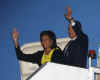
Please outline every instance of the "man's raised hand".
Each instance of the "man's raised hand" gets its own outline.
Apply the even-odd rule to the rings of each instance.
[[[65,18],[69,19],[67,20],[72,19],[72,12],[70,7],[68,5],[66,8],[67,14],[64,14]]]

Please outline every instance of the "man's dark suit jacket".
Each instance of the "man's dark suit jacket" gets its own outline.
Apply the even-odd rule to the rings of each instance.
[[[65,47],[63,51],[64,57],[64,64],[69,65],[81,67],[86,68],[87,57],[88,53],[88,39],[87,35],[82,35],[78,36],[75,40],[70,41]]]

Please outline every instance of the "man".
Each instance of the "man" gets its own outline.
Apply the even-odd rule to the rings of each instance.
[[[72,12],[70,8],[71,7],[67,7],[67,15],[64,15],[67,20],[69,21],[68,30],[69,38],[70,36],[71,40],[65,47],[63,51],[64,57],[64,64],[75,66],[82,67],[86,68],[87,57],[88,53],[88,36],[85,34],[83,32],[81,27],[82,27],[80,22],[79,21],[75,21],[72,17]]]

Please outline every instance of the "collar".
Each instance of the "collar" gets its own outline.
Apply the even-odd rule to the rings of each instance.
[[[77,39],[77,36],[71,39],[73,41]]]

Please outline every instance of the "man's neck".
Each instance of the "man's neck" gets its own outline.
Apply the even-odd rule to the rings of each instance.
[[[71,39],[72,40],[76,40],[77,38],[77,36],[76,36]]]

